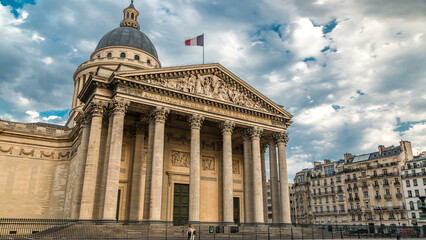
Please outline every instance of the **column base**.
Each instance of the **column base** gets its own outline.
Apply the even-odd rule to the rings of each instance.
[[[221,222],[222,225],[227,225],[225,226],[234,225],[238,225],[234,222]]]
[[[195,224],[193,225],[197,224],[200,224],[200,221],[188,221],[188,224]]]

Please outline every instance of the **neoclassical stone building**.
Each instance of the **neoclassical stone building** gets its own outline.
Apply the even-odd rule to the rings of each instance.
[[[138,13],[132,3],[124,12],[124,18],[119,27],[106,34],[88,60],[79,66],[74,75],[74,93],[69,120],[65,127],[42,124],[25,124],[0,121],[0,217],[55,218],[152,221],[199,222],[237,222],[264,223],[267,219],[265,150],[269,149],[270,162],[273,223],[291,223],[286,157],[287,129],[291,123],[292,115],[219,64],[210,64],[162,68],[155,47],[146,35],[139,30]]]

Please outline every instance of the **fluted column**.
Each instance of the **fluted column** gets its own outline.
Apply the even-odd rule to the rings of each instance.
[[[232,159],[232,132],[234,127],[234,123],[230,121],[226,121],[221,124],[221,128],[223,136],[223,142],[222,177],[222,205],[223,217],[222,221],[226,223],[233,223],[233,182]]]
[[[190,174],[189,197],[189,222],[196,223],[200,221],[200,159],[200,130],[204,117],[199,115],[193,115],[188,118],[190,124],[191,130],[191,141],[190,164]]]
[[[88,148],[86,158],[85,168],[81,202],[80,213],[79,219],[93,219],[94,204],[96,187],[97,176],[99,156],[100,152],[101,133],[102,125],[102,115],[104,111],[104,104],[99,101],[95,100],[90,104],[89,109],[91,116],[91,122],[89,140]]]
[[[169,110],[163,107],[159,107],[154,111],[155,125],[154,135],[153,152],[152,167],[150,204],[149,221],[161,221],[161,211],[162,195],[163,173],[163,169],[164,141],[165,123]]]
[[[245,223],[250,223],[252,220],[252,212],[253,208],[252,201],[252,162],[251,143],[250,134],[247,132],[243,135],[244,141],[243,139],[244,155],[244,207]]]
[[[81,204],[82,192],[84,180],[84,176],[86,160],[89,141],[90,127],[90,117],[85,113],[82,117],[81,128],[81,136],[77,159],[78,163],[77,168],[77,176],[74,189],[72,201],[71,219],[78,219],[80,214],[80,208]]]
[[[278,153],[279,166],[280,186],[280,191],[281,195],[280,199],[281,221],[283,223],[291,223],[290,200],[289,200],[288,177],[287,171],[286,154],[286,144],[288,141],[288,134],[285,132],[281,132],[276,135],[277,139]]]
[[[262,129],[255,127],[250,130],[252,142],[252,147],[253,173],[252,171],[253,179],[253,219],[252,219],[254,223],[264,223],[263,208],[263,199],[262,184],[261,161],[260,136],[262,132]]]
[[[278,180],[277,161],[276,142],[272,137],[269,141],[269,152],[270,174],[270,189],[271,193],[272,213],[272,222],[274,223],[278,223],[281,221],[280,216],[280,200],[278,186]]]
[[[261,144],[261,162],[262,180],[262,190],[263,208],[264,222],[267,223],[268,221],[268,215],[267,196],[267,191],[266,180],[267,182],[265,157],[266,146],[263,144]]]
[[[107,157],[107,170],[105,196],[103,212],[103,220],[111,220],[116,219],[117,207],[117,202],[119,185],[120,171],[120,167],[122,151],[123,131],[125,113],[129,104],[129,100],[119,99],[115,99],[110,103],[111,105],[112,122],[111,129],[107,130],[111,132],[111,140],[109,148],[109,153]]]
[[[143,188],[143,178],[142,174],[143,162],[144,155],[143,155],[145,136],[145,124],[138,122],[135,126],[135,139],[134,156],[132,174],[131,190],[130,205],[129,220],[134,221],[140,221],[140,213],[143,206],[143,200],[142,196]]]
[[[153,150],[154,140],[155,122],[153,117],[151,117],[150,120],[148,130],[148,141],[147,162],[146,166],[145,187],[144,202],[143,219],[145,220],[149,220],[150,204],[151,183],[152,169],[152,164]]]

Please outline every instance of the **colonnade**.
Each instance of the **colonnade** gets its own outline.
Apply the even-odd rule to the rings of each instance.
[[[86,118],[82,126],[81,145],[79,149],[79,171],[84,171],[84,176],[77,177],[73,194],[72,211],[71,218],[114,220],[116,216],[124,122],[124,118],[129,102],[125,100],[116,100],[107,104],[110,110],[109,121],[105,152],[104,175],[99,184],[98,173],[101,144],[102,117],[106,104],[101,102],[92,102],[89,109],[90,114]],[[142,181],[143,155],[143,147],[145,143],[145,126],[139,123],[136,127],[135,136],[135,149],[131,184],[129,220],[139,221],[141,208],[143,208],[142,220],[155,221],[161,221],[162,203],[165,122],[169,111],[166,107],[157,107],[152,113],[148,127],[148,155],[147,159],[145,185]],[[265,182],[266,178],[264,160],[264,151],[265,147],[261,147],[261,137],[263,130],[257,127],[251,127],[245,131],[243,144],[244,150],[244,196],[245,222],[252,223],[263,223],[267,221],[266,197]],[[269,144],[273,222],[278,223],[291,223],[285,148],[288,139],[286,132],[277,133],[270,139]],[[189,222],[196,223],[200,221],[200,171],[201,167],[200,150],[200,131],[205,117],[198,115],[192,115],[188,118],[191,135],[190,145],[189,204]],[[235,125],[230,121],[225,121],[220,124],[223,145],[222,166],[222,223],[233,223],[233,203],[232,136]],[[100,206],[99,216],[95,216],[95,197],[98,185],[103,189]]]

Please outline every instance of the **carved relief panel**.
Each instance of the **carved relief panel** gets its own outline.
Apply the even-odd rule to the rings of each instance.
[[[202,169],[206,171],[215,171],[216,168],[215,159],[214,157],[207,156],[203,156],[202,159]]]
[[[189,168],[190,164],[190,153],[188,152],[178,151],[172,150],[171,155],[171,162],[172,166],[186,167]]]

